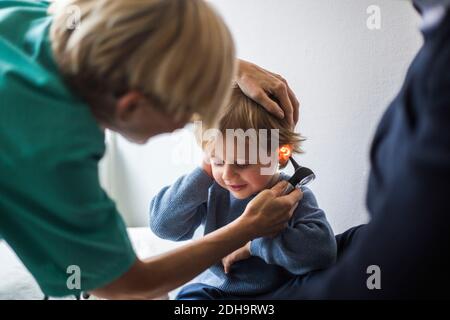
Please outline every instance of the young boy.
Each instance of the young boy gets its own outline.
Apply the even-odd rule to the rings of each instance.
[[[223,259],[221,264],[214,265],[196,279],[196,283],[184,287],[178,295],[176,299],[229,299],[267,294],[296,276],[303,275],[311,271],[328,267],[336,260],[336,245],[334,235],[323,211],[319,209],[314,195],[308,188],[303,187],[303,197],[284,231],[272,238],[257,238]],[[150,213],[150,226],[154,233],[163,238],[178,241],[190,239],[200,224],[204,226],[205,235],[229,223],[239,217],[253,197],[261,191],[270,187],[281,179],[286,180],[290,177],[278,172],[276,165],[269,174],[262,174],[262,168],[269,169],[269,164],[263,164],[258,156],[256,163],[251,163],[248,152],[245,159],[239,157],[239,153],[226,147],[230,140],[223,141],[222,148],[217,148],[217,139],[211,149],[205,151],[211,162],[178,179],[172,186],[163,188],[151,202]],[[227,129],[256,129],[279,129],[279,145],[291,145],[294,152],[299,152],[301,139],[288,125],[268,114],[265,110],[243,94],[239,88],[234,88],[230,102],[220,119],[218,127],[219,131],[225,135]],[[270,146],[272,141],[266,141]],[[258,142],[259,149],[262,144]]]

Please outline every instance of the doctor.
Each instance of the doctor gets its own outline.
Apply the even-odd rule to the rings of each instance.
[[[82,290],[107,298],[151,298],[159,296],[183,284],[253,238],[275,234],[283,228],[302,195],[298,190],[286,196],[281,196],[284,185],[280,184],[264,192],[248,205],[240,218],[223,228],[172,252],[143,261],[137,258],[128,239],[125,226],[114,204],[100,187],[98,176],[98,162],[104,154],[104,127],[114,130],[132,141],[143,143],[153,136],[183,127],[193,116],[201,118],[206,125],[213,123],[230,90],[236,64],[237,68],[236,80],[245,93],[293,125],[298,120],[298,101],[282,78],[245,61],[236,62],[233,42],[225,24],[203,0],[126,0],[104,1],[58,0],[50,9],[47,1],[10,0],[0,2],[0,235],[12,248],[32,274],[45,294],[55,296],[78,294]],[[74,290],[66,285],[70,266],[77,266],[81,272],[81,287]],[[268,95],[276,96],[279,106]]]

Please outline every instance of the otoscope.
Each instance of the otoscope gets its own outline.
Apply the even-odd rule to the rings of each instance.
[[[306,185],[315,179],[315,175],[312,170],[306,167],[301,166],[294,160],[292,156],[289,159],[293,165],[295,170],[294,175],[288,180],[288,184],[283,194],[287,194],[291,192],[294,188],[299,187]]]
[[[309,183],[315,179],[315,175],[312,170],[306,167],[300,166],[293,158],[291,154],[291,148],[288,146],[283,146],[280,150],[280,159],[284,158],[284,159],[288,158],[288,162],[290,160],[295,170],[294,174],[291,177],[288,181],[288,185],[282,194],[287,194],[294,190],[294,188],[303,186]]]

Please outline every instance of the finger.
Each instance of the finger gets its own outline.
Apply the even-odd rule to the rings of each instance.
[[[269,234],[268,237],[269,237],[273,239],[277,237],[283,230],[287,228],[288,224],[289,223],[285,221],[283,222],[278,224],[274,226],[275,231]]]
[[[227,261],[225,260],[222,261],[222,262],[224,269],[225,274],[227,274],[229,270],[229,265]]]
[[[285,210],[278,213],[280,213],[277,218],[277,222],[274,223],[275,232],[276,231],[278,232],[283,229],[288,225],[286,225],[291,219],[293,215],[294,210]]]
[[[284,221],[280,223],[275,226],[276,230],[275,234],[276,236],[282,231],[288,227],[288,221]]]
[[[270,73],[285,83],[290,101],[293,107],[293,119],[294,123],[293,128],[294,128],[298,121],[299,117],[299,110],[300,104],[295,94],[291,88],[290,87],[286,79],[284,79],[281,75],[273,73]]]
[[[298,188],[294,188],[294,190],[290,193],[279,198],[280,199],[287,202],[290,206],[293,206],[301,200],[303,196],[303,192],[299,189]]]
[[[233,266],[234,261],[230,259],[230,260],[227,261],[226,268],[226,273],[229,273],[231,269],[232,264]]]
[[[293,106],[293,118],[294,124],[293,128],[295,128],[295,126],[298,122],[299,118],[299,110],[300,104],[295,94],[291,89],[289,86],[287,87],[288,91],[289,98]]]
[[[289,220],[284,217],[279,216],[277,220],[279,221],[277,222],[275,222],[271,231],[270,230],[270,235],[271,237],[275,237],[285,228],[285,224],[287,224]]]
[[[294,214],[296,209],[298,208],[299,202],[297,202],[289,212],[289,219],[291,219]]]
[[[294,108],[290,100],[289,94],[288,93],[287,86],[283,81],[279,81],[272,90],[273,90],[273,94],[279,102],[281,108],[284,112],[285,118],[292,127],[294,124],[293,116]]]
[[[285,114],[283,110],[275,101],[271,99],[265,91],[262,90],[252,97],[255,101],[270,113],[277,117],[284,120]]]
[[[274,185],[270,190],[273,192],[276,197],[281,196],[284,192],[288,184],[288,182],[284,180],[283,180]]]
[[[298,208],[299,202],[297,202],[291,210],[293,212]]]

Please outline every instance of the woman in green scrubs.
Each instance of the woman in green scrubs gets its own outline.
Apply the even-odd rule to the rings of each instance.
[[[98,163],[105,151],[103,128],[109,128],[134,141],[141,143],[158,134],[172,131],[187,124],[189,113],[198,113],[203,119],[214,118],[220,105],[212,103],[225,98],[233,72],[234,49],[225,25],[204,2],[199,0],[179,1],[138,1],[126,0],[104,1],[60,0],[53,14],[48,13],[49,1],[9,0],[0,2],[0,235],[12,248],[35,278],[45,294],[55,296],[78,294],[82,291],[89,291],[104,298],[153,298],[178,287],[253,238],[273,234],[281,230],[301,196],[299,190],[282,197],[283,185],[278,185],[257,197],[238,219],[221,229],[174,251],[143,261],[137,258],[128,239],[125,226],[113,202],[100,187],[98,176]],[[237,82],[245,92],[274,113],[293,123],[298,119],[298,101],[282,78],[245,61],[238,61]],[[69,266],[78,266],[81,274],[80,288],[67,285]],[[67,27],[63,29],[61,20],[71,7],[82,23],[71,28],[72,16],[67,16]],[[117,64],[109,70],[103,69],[100,62],[112,55]],[[182,24],[180,29],[173,28],[173,19],[163,19],[177,13]],[[174,107],[174,98],[188,102],[185,107]],[[146,54],[141,62],[136,54],[146,44]],[[187,37],[188,28],[196,25],[201,29],[192,31],[195,37]],[[195,75],[196,65],[199,71],[193,87],[187,80]],[[115,88],[109,84],[123,81],[126,88]],[[151,30],[151,21],[156,14],[158,28]],[[141,73],[147,67],[154,70],[151,78],[144,78],[150,73]],[[187,58],[166,62],[178,53]],[[133,42],[132,33],[148,37]],[[135,78],[146,86],[130,85]],[[269,93],[276,97],[280,106],[268,98]],[[207,64],[220,61],[218,70]],[[163,81],[171,71],[172,82]],[[202,97],[211,99],[200,107]],[[176,37],[165,35],[165,31],[175,33]],[[121,56],[122,50],[134,56]],[[210,33],[215,27],[217,31],[213,38]],[[199,22],[190,24],[189,17]],[[152,94],[144,93],[150,86]],[[151,43],[159,34],[160,40]]]

